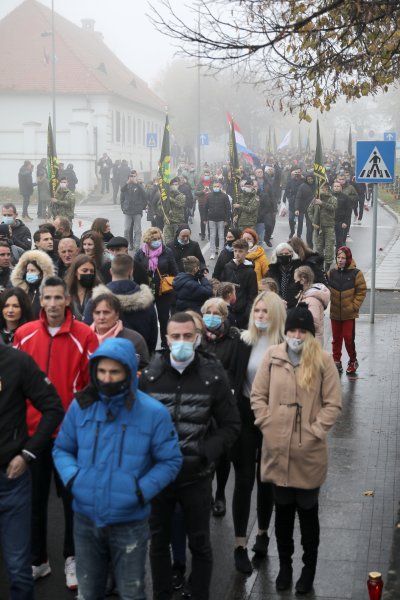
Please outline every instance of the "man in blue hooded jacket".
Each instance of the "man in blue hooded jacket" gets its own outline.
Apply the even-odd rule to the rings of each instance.
[[[70,488],[73,496],[74,530],[78,584],[81,596],[87,600],[95,600],[104,596],[109,556],[121,600],[145,600],[144,577],[150,507],[150,500],[178,476],[182,461],[177,435],[167,409],[159,402],[137,389],[137,360],[130,341],[114,338],[105,340],[90,358],[90,384],[75,397],[64,420],[53,450],[54,462],[65,485]]]

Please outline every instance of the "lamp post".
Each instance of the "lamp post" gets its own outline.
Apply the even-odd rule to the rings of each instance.
[[[52,0],[51,7],[51,31],[48,31],[41,33],[41,37],[47,37],[51,36],[51,54],[52,76],[52,124],[54,144],[56,148],[56,81],[56,70],[55,65],[56,61],[55,46],[55,38],[54,15],[54,0]]]

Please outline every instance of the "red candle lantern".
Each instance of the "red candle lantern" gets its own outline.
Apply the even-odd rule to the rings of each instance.
[[[375,571],[369,573],[367,585],[368,589],[369,595],[370,600],[381,600],[382,593],[383,589],[383,583],[382,576],[380,572],[373,572]]]

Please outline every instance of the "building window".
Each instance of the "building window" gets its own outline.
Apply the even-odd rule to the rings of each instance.
[[[127,140],[129,145],[131,145],[132,139],[132,123],[131,125],[132,120],[131,116],[128,116],[127,121]]]
[[[116,111],[116,133],[115,140],[116,142],[120,142],[121,140],[121,115],[119,111]]]

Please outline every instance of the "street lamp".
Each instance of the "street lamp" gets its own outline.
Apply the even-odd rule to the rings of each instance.
[[[51,59],[52,69],[52,112],[53,114],[52,119],[53,137],[55,148],[56,146],[56,83],[56,74],[55,65],[56,61],[55,46],[55,38],[54,15],[54,0],[52,0],[51,7],[51,31],[42,33],[40,37],[47,37],[51,36],[52,40],[52,55]]]

